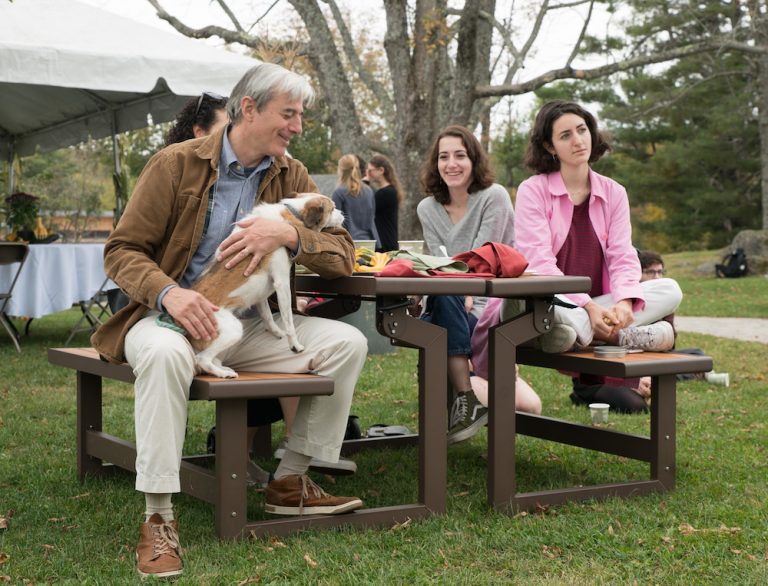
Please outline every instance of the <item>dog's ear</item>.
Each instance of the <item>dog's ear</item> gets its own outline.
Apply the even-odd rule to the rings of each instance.
[[[305,226],[311,229],[319,231],[326,225],[329,213],[330,214],[332,201],[325,197],[316,197],[306,202],[304,208],[304,222]]]

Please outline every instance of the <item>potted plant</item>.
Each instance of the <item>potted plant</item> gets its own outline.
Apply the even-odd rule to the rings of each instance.
[[[31,242],[36,240],[34,231],[39,213],[39,206],[38,202],[39,198],[31,194],[23,192],[15,192],[5,198],[6,206],[6,221],[11,231],[11,236],[15,235],[18,238]]]

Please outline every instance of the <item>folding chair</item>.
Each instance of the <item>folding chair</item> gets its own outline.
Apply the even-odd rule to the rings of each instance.
[[[10,284],[6,288],[6,284],[0,282],[0,289],[5,289],[5,291],[0,291],[0,321],[7,332],[11,337],[18,352],[21,352],[20,341],[20,334],[10,319],[6,312],[6,308],[11,299],[13,290],[19,275],[22,269],[28,254],[28,245],[24,243],[6,242],[0,242],[0,265],[12,265],[17,262],[18,264],[14,274],[11,268]]]
[[[103,321],[111,315],[106,288],[110,278],[106,278],[98,290],[90,299],[81,301],[78,304],[82,312],[82,316],[72,329],[65,345],[68,345],[74,336],[80,332],[92,332],[103,323]]]

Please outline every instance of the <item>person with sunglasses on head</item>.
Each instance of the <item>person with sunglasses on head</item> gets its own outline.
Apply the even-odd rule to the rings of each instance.
[[[303,164],[285,155],[292,138],[301,132],[304,108],[315,96],[308,79],[274,64],[263,63],[248,70],[232,91],[227,106],[230,122],[208,136],[170,145],[153,156],[143,170],[123,215],[105,245],[105,272],[130,296],[131,302],[108,320],[91,336],[92,344],[107,361],[130,363],[135,376],[136,489],[145,495],[145,509],[136,555],[138,572],[143,576],[168,577],[183,573],[178,528],[171,497],[180,490],[179,470],[186,430],[188,391],[195,373],[194,351],[187,337],[209,340],[217,336],[216,306],[189,287],[210,263],[222,262],[226,268],[252,274],[263,257],[284,246],[295,261],[326,278],[352,275],[355,248],[349,234],[341,228],[317,232],[297,225],[261,218],[245,218],[256,202],[272,203],[317,189]],[[314,372],[334,379],[334,393],[328,397],[302,396],[285,453],[266,490],[265,511],[283,515],[342,514],[363,506],[359,497],[333,497],[312,481],[307,474],[312,457],[335,462],[339,457],[354,389],[367,355],[367,338],[354,327],[338,321],[299,315],[294,317],[297,334],[306,350],[295,354],[284,344],[277,344],[258,318],[243,319],[244,341],[224,355],[223,362],[237,371],[296,373]],[[234,221],[243,229],[230,235]]]
[[[165,141],[166,146],[194,138],[200,138],[208,135],[229,121],[226,109],[227,103],[227,98],[213,92],[203,91],[200,96],[189,99],[177,115],[173,125],[166,134]]]

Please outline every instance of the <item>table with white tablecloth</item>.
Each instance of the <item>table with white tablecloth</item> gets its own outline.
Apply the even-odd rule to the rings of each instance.
[[[75,304],[88,300],[102,289],[116,287],[110,281],[105,284],[106,277],[103,266],[103,255],[104,243],[52,243],[29,245],[29,253],[17,281],[10,301],[5,312],[11,316],[37,318],[71,308]],[[0,266],[0,282],[7,285],[15,272],[17,265]]]

